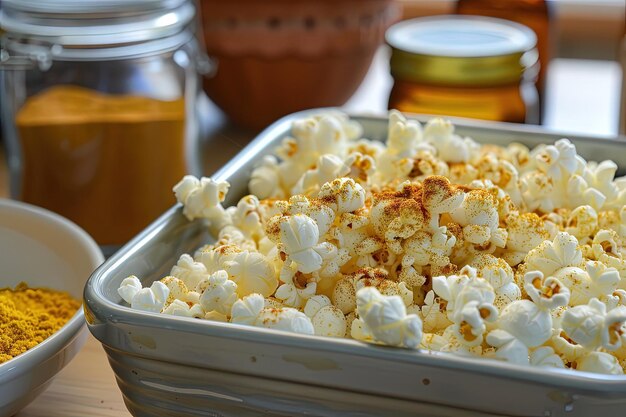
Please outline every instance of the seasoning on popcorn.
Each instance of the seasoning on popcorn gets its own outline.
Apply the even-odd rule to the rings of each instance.
[[[207,178],[184,177],[173,189],[188,219],[204,218],[216,240],[191,254],[183,254],[167,276],[144,289],[138,277],[127,277],[120,285],[119,294],[132,308],[201,320],[212,320],[327,337],[348,337],[363,342],[502,360],[525,366],[554,367],[611,374],[623,373],[626,359],[626,178],[615,178],[617,167],[612,161],[588,162],[578,155],[574,144],[565,139],[530,150],[518,143],[504,147],[481,145],[456,133],[451,122],[436,118],[423,125],[391,110],[386,144],[361,138],[362,127],[337,112],[298,119],[273,156],[265,156],[251,174],[248,194],[234,207],[222,207],[230,184]]]

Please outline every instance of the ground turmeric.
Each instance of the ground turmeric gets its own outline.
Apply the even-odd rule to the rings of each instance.
[[[183,98],[167,101],[132,95],[104,94],[90,89],[68,85],[57,85],[28,98],[16,116],[16,125],[19,133],[22,158],[20,200],[55,211],[73,221],[83,228],[101,245],[122,245],[175,203],[170,189],[187,171],[185,154],[186,110]]]
[[[32,348],[61,328],[76,312],[80,306],[80,302],[67,293],[43,288],[29,288],[26,283],[21,283],[14,289],[0,289],[0,364]]]

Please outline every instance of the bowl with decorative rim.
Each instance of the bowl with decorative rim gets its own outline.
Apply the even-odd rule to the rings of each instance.
[[[376,50],[382,43],[385,31],[399,16],[398,3],[390,0],[203,0],[200,3],[204,45],[208,54],[217,60],[216,73],[204,78],[204,89],[212,100],[236,123],[258,130],[276,119],[293,112],[316,107],[343,105],[359,87],[369,68]]]

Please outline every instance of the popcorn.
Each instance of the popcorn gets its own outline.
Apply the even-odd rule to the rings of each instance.
[[[398,282],[388,279],[375,277],[377,278],[361,278],[356,281],[356,285],[355,287],[357,292],[364,287],[374,287],[384,295],[387,296],[395,295],[400,297],[405,306],[409,306],[413,300],[413,292],[407,287],[405,282]]]
[[[619,238],[616,232],[612,230],[599,230],[592,240],[592,248],[593,254],[597,260],[601,260],[604,254],[612,257],[620,258],[620,254],[619,249],[620,245],[618,244]]]
[[[574,172],[578,165],[576,150],[575,146],[568,139],[560,139],[555,144],[541,147],[530,157],[534,157],[535,162],[538,170],[546,174],[551,178],[558,180]]]
[[[340,178],[324,184],[321,188],[318,197],[329,204],[328,205],[334,208],[339,214],[344,213],[353,212],[363,207],[365,200],[365,190],[351,178]]]
[[[547,367],[566,368],[562,360],[555,352],[551,347],[547,346],[543,346],[533,350],[530,355],[530,364],[534,366]]]
[[[444,338],[444,337],[437,334],[429,333],[423,333],[422,341],[419,347],[423,349],[427,349],[433,351],[440,351],[449,343],[448,339]]]
[[[592,372],[613,375],[620,375],[624,373],[623,368],[615,357],[607,353],[596,351],[595,352],[591,352],[580,358],[577,364],[577,369],[581,371]]]
[[[478,181],[472,181],[471,186],[484,189],[495,190],[500,199],[508,200],[517,205],[522,204],[521,192],[519,186],[519,175],[518,171],[513,164],[508,161],[500,159],[498,156],[492,153],[488,153],[479,160],[477,165],[480,171],[480,176],[485,179]],[[501,217],[506,216],[507,212],[500,212]]]
[[[252,326],[256,324],[258,318],[265,306],[264,299],[260,294],[250,294],[234,302],[232,306],[230,315],[232,324],[233,323],[243,324]]]
[[[519,170],[525,169],[529,166],[531,162],[530,151],[527,147],[519,143],[511,142],[504,150],[508,160]]]
[[[468,302],[475,301],[482,303],[491,304],[495,299],[495,295],[491,286],[483,279],[477,277],[475,268],[467,266],[460,270],[459,275],[443,276],[433,277],[433,288],[434,292],[447,302],[446,306],[449,316]]]
[[[567,183],[567,198],[562,198],[563,205],[567,207],[574,207],[582,205],[589,205],[598,211],[604,205],[606,198],[602,193],[589,185],[581,175],[574,174],[569,179]]]
[[[264,256],[257,252],[251,252],[245,251],[237,254],[232,260],[223,262],[224,268],[230,279],[237,284],[237,294],[241,297],[253,293],[257,293],[263,296],[269,296],[276,290],[278,283],[273,265]]]
[[[614,201],[620,192],[618,185],[613,181],[618,168],[616,164],[613,161],[607,160],[599,164],[593,163],[588,163],[584,171],[583,176],[588,184],[599,192],[610,202]]]
[[[544,280],[544,274],[540,271],[532,271],[524,274],[524,288],[531,299],[540,309],[553,309],[568,305],[571,293],[568,288],[563,285],[556,277],[546,277]]]
[[[309,170],[302,175],[291,191],[292,195],[300,194],[308,196],[316,196],[323,185],[334,180],[348,175],[351,171],[350,166],[345,164],[342,159],[334,155],[328,154],[320,156],[317,162],[316,167]]]
[[[559,328],[554,328],[552,337],[546,344],[551,346],[558,355],[568,364],[570,368],[575,368],[577,360],[584,356],[588,351],[583,347],[579,345],[572,340]]]
[[[131,304],[134,297],[143,287],[139,279],[136,276],[132,275],[122,280],[122,281],[118,289],[118,293],[127,304]]]
[[[519,287],[514,281],[514,274],[512,269],[504,259],[488,254],[478,254],[469,265],[477,269],[477,274],[487,281],[494,289],[496,295],[494,303],[498,308],[502,308],[508,304],[521,298],[521,291]]]
[[[545,241],[536,248],[530,251],[524,260],[527,270],[535,270],[540,271],[547,275],[549,275],[562,268],[581,265],[582,261],[582,253],[578,246],[578,242],[575,237],[565,232],[559,232],[553,241]]]
[[[304,313],[292,308],[264,308],[256,319],[255,326],[303,334],[313,335],[315,331],[311,321]]]
[[[600,262],[596,261],[587,261],[585,265],[585,270],[575,267],[569,267],[558,270],[555,274],[571,291],[570,306],[579,305],[588,303],[591,298],[597,298],[603,301],[611,300],[616,305],[625,295],[623,291],[617,289],[620,282],[620,277],[618,271],[614,268],[608,268]]]
[[[275,153],[284,160],[277,166],[282,185],[287,189],[291,189],[305,171],[315,164],[319,157],[326,154],[343,155],[350,140],[359,133],[361,128],[341,114],[325,114],[295,121],[292,127],[293,138],[286,138]]]
[[[304,273],[310,273],[317,270],[321,267],[323,260],[321,256],[315,249],[319,239],[319,230],[314,220],[306,215],[301,214],[297,214],[292,216],[276,216],[271,219],[268,225],[268,237],[280,245],[283,249],[288,259],[296,263],[300,271]]]
[[[405,254],[405,258],[410,258],[409,264],[423,266],[430,265],[445,266],[450,263],[449,257],[456,242],[455,236],[448,236],[446,227],[442,226],[432,233],[422,231],[414,234],[403,243],[403,247]]]
[[[418,121],[408,120],[399,112],[392,110],[389,114],[389,123],[387,145],[386,149],[381,152],[376,160],[376,164],[378,168],[379,181],[383,183],[389,182],[398,177],[404,177],[409,174],[412,169],[413,163],[409,160],[420,148],[433,149],[422,140],[422,128]],[[399,163],[405,167],[398,172]]]
[[[144,289],[136,276],[123,279],[117,292],[130,307],[200,320],[212,320],[329,337],[348,337],[367,342],[440,351],[470,357],[494,358],[524,365],[620,374],[626,366],[626,178],[614,178],[617,167],[613,162],[587,162],[577,154],[575,146],[565,139],[530,150],[519,143],[506,146],[480,145],[455,133],[452,123],[435,118],[424,126],[392,110],[389,119],[386,144],[361,138],[362,127],[337,111],[297,119],[273,156],[263,157],[250,175],[249,194],[227,209],[222,206],[229,184],[208,178],[184,177],[173,189],[186,217],[203,219],[214,239],[191,254],[182,254],[168,275]]]
[[[403,303],[407,306],[411,304],[413,300],[413,293],[404,282],[396,282],[387,278],[388,276],[385,270],[368,268],[364,268],[354,273],[339,280],[335,286],[332,295],[333,304],[339,308],[344,314],[348,314],[356,308],[357,304],[356,295],[359,290],[365,287],[373,287],[386,296],[399,296]]]
[[[310,200],[303,196],[294,196],[289,199],[289,206],[288,206],[285,214],[295,215],[298,214],[306,215],[314,220],[318,228],[319,237],[323,237],[328,232],[336,216],[334,211],[327,205],[322,203],[318,200]]]
[[[347,249],[339,249],[331,243],[327,242],[323,242],[318,247],[317,251],[321,256],[323,260],[322,265],[319,271],[319,276],[322,278],[330,278],[340,274],[340,268],[350,260],[350,255]]]
[[[395,110],[389,111],[389,130],[387,144],[387,148],[404,157],[410,157],[417,149],[417,147],[422,140],[422,128],[419,122],[412,120],[407,120],[401,112]]]
[[[573,210],[568,218],[567,223],[566,232],[574,236],[579,240],[587,238],[593,234],[598,225],[598,216],[593,207],[586,205],[582,205]]]
[[[337,307],[333,306],[329,298],[323,295],[317,295],[308,299],[304,309],[304,313],[311,318],[316,335],[335,337],[344,337],[347,325],[345,316]]]
[[[199,302],[201,306],[205,311],[210,312],[214,311],[226,316],[230,314],[233,304],[238,300],[237,291],[238,285],[233,281],[228,279],[228,273],[225,271],[218,271],[206,279],[206,287],[199,298]]]
[[[348,276],[339,280],[334,287],[332,295],[332,303],[339,308],[344,314],[348,314],[356,310],[356,284],[357,278],[354,276]]]
[[[159,281],[154,281],[150,287],[139,289],[133,296],[130,303],[131,308],[144,311],[153,312],[161,312],[166,302],[169,295],[169,288],[164,284]],[[126,295],[130,295],[127,292]]]
[[[497,208],[497,204],[493,196],[487,190],[473,190],[466,194],[464,200],[460,206],[450,213],[453,220],[462,226],[465,240],[473,244],[481,246],[485,245],[491,242],[498,247],[504,247],[506,243],[507,233],[505,229],[499,229],[499,218]]]
[[[225,181],[217,182],[209,178],[204,177],[199,180],[192,176],[187,175],[173,188],[177,201],[183,205],[183,214],[190,220],[198,218],[207,218],[217,228],[221,227],[225,221],[225,212],[221,204],[224,200],[228,191],[230,185]]]
[[[621,306],[608,312],[606,310],[606,306],[596,298],[592,298],[587,305],[580,305],[570,308],[564,313],[561,325],[566,335],[578,344],[589,350],[594,350],[601,347],[609,351],[615,350],[621,347],[623,342],[623,337],[626,332],[624,325],[626,321],[626,307]]]
[[[424,136],[428,142],[432,144],[437,150],[439,157],[448,163],[465,162],[469,161],[472,148],[476,144],[468,138],[464,139],[454,134],[454,127],[451,122],[439,118],[435,118],[428,122],[424,130]]]
[[[421,313],[423,320],[423,331],[430,333],[441,331],[451,325],[452,323],[447,314],[447,301],[435,295],[435,292],[431,290],[425,296],[424,304],[421,308]]]
[[[524,208],[529,212],[537,211],[543,213],[548,213],[554,210],[558,203],[554,200],[562,201],[562,197],[556,194],[557,189],[552,178],[540,171],[531,171],[524,174],[520,179],[520,190]]]
[[[287,195],[282,188],[282,186],[278,169],[278,162],[276,158],[272,156],[264,156],[261,161],[260,165],[254,168],[251,174],[251,178],[248,186],[251,193],[260,199],[271,198],[283,198]]]
[[[202,263],[205,267],[208,274],[224,269],[225,262],[233,260],[239,253],[244,251],[235,244],[225,244],[215,247],[207,247],[197,251],[194,255],[194,259]]]
[[[258,294],[250,294],[242,299],[238,300],[233,304],[231,312],[231,322],[235,323],[305,334],[314,334],[314,330],[311,321],[304,313],[292,308],[268,308],[264,307],[264,301],[262,296]]]
[[[347,177],[351,178],[360,185],[365,187],[369,185],[371,181],[371,178],[376,171],[375,159],[372,156],[358,152],[351,152],[344,161],[344,164],[349,167],[349,171]]]
[[[486,340],[488,344],[497,348],[495,355],[496,358],[500,358],[514,364],[525,365],[529,365],[529,350],[526,344],[507,331],[497,329],[490,332],[487,336]]]
[[[366,332],[372,335],[374,340],[387,345],[414,348],[418,347],[422,338],[422,323],[420,319],[417,315],[411,314],[407,315],[405,306],[400,297],[396,296],[386,296],[382,295],[375,288],[369,287],[363,287],[357,294],[357,312],[363,323]]]
[[[183,281],[177,278],[172,276],[167,276],[159,281],[168,287],[169,293],[166,303],[167,305],[177,299],[183,301],[187,302],[188,300],[189,290]],[[197,300],[193,300],[194,302]]]
[[[509,213],[505,220],[507,226],[508,236],[503,257],[511,266],[515,266],[522,262],[529,251],[536,247],[541,243],[548,238],[548,233],[545,227],[544,223],[538,215],[534,213]]]
[[[451,186],[450,182],[447,178],[438,176],[430,176],[424,180],[422,194],[422,204],[424,208],[429,214],[431,219],[430,228],[433,232],[439,228],[439,215],[445,213],[454,213],[464,203],[467,197],[461,190]]]
[[[182,280],[187,288],[195,288],[198,284],[198,283],[209,275],[205,265],[200,262],[196,262],[189,254],[182,254],[176,265],[171,269],[170,275]]]
[[[485,302],[474,301],[468,302],[454,311],[453,316],[455,335],[457,339],[463,344],[470,347],[481,345],[483,341],[483,336],[487,330],[486,322],[492,323],[495,322],[498,316],[498,311],[491,303]]]
[[[190,307],[189,304],[177,299],[176,299],[165,308],[161,313],[165,314],[184,317],[201,318],[205,318],[205,313],[203,309],[199,304],[195,304]]]
[[[288,306],[297,308],[302,307],[309,298],[316,294],[317,286],[317,280],[312,274],[305,274],[298,270],[296,263],[283,267],[280,276],[280,280],[284,283],[276,289],[275,297]]]
[[[236,207],[227,210],[230,214],[231,220],[236,231],[241,231],[243,236],[257,240],[264,236],[262,216],[261,213],[260,202],[256,196],[252,195],[249,195],[242,198],[238,203]]]
[[[524,276],[524,288],[532,300],[520,300],[512,302],[503,309],[497,323],[498,329],[489,333],[486,340],[491,345],[497,348],[496,356],[520,364],[528,364],[528,348],[538,347],[547,341],[552,336],[552,320],[550,309],[565,305],[569,302],[569,292],[553,277],[544,278],[543,274],[539,271],[531,271]]]

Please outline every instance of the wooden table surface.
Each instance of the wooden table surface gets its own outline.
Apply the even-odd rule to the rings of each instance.
[[[553,67],[558,73],[552,73],[554,82],[548,92],[548,128],[584,133],[617,134],[619,77],[620,73],[615,63],[571,62],[560,60]],[[85,347],[67,367],[60,372],[48,390],[17,415],[17,417],[86,417],[90,416],[113,417],[129,416],[103,350],[98,341],[90,335]],[[252,138],[255,134],[230,125],[223,115],[209,103],[203,103],[206,111],[205,137],[201,149],[214,148],[217,143],[221,152],[203,152],[204,173],[209,174],[222,165]],[[389,76],[386,51],[381,50],[361,87],[346,106],[349,111],[379,113],[385,110],[391,81]],[[0,197],[8,197],[8,176],[3,148],[0,143]],[[568,80],[571,85],[564,85],[562,80]],[[579,87],[574,91],[570,88],[572,84]]]
[[[87,342],[78,355],[58,374],[49,388],[18,414],[14,417],[126,417],[131,415],[126,408],[103,349],[96,339],[89,335]]]

